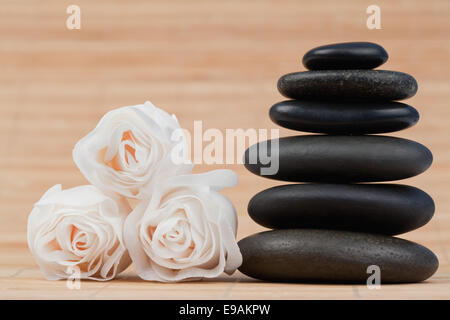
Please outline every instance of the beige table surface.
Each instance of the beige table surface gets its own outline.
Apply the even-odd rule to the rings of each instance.
[[[450,179],[450,146],[448,129],[450,116],[450,1],[376,1],[382,11],[382,30],[366,29],[366,8],[373,1],[245,1],[241,0],[213,1],[149,1],[48,1],[1,0],[0,8],[0,299],[26,298],[135,299],[197,298],[212,299],[345,299],[450,298],[450,201],[448,194]],[[435,218],[425,227],[401,236],[431,248],[440,259],[440,268],[434,276],[423,284],[383,285],[380,290],[369,290],[366,286],[346,285],[315,285],[266,283],[250,279],[238,272],[231,277],[183,284],[161,284],[141,281],[130,268],[116,280],[104,283],[84,281],[80,290],[68,290],[64,281],[45,281],[26,246],[26,221],[33,204],[52,185],[60,183],[66,188],[87,183],[72,161],[71,151],[75,143],[93,128],[103,114],[114,107],[141,103],[147,100],[177,115],[184,128],[193,129],[193,120],[203,120],[203,128],[277,128],[268,117],[269,106],[283,99],[276,90],[276,81],[282,74],[304,69],[300,63],[302,54],[314,46],[340,41],[373,41],[382,44],[389,52],[390,58],[383,68],[404,71],[415,76],[419,84],[418,94],[407,102],[420,110],[421,119],[417,126],[393,135],[420,141],[431,149],[436,159],[428,172],[401,182],[421,187],[436,200]],[[196,172],[226,167],[237,171],[240,179],[238,187],[224,191],[235,204],[239,215],[238,239],[262,230],[247,216],[246,205],[254,193],[280,183],[260,178],[249,173],[240,165],[217,166],[199,165]],[[65,25],[67,5],[80,5],[82,16],[81,30],[68,30]],[[293,135],[293,131],[281,129],[281,135]]]

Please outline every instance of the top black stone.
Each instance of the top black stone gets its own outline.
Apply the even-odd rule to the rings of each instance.
[[[377,44],[368,42],[351,42],[347,43],[340,43],[321,46],[308,51],[303,57],[303,65],[310,70],[325,70],[348,69],[373,69],[385,63],[388,59],[388,54],[383,47]]]

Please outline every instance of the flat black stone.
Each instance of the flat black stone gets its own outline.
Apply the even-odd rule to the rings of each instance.
[[[393,137],[369,135],[363,136],[302,135],[282,138],[254,144],[247,149],[244,155],[244,163],[246,168],[255,174],[269,178],[279,180],[298,182],[336,182],[340,183],[388,181],[403,179],[415,176],[426,170],[432,164],[432,153],[424,146],[414,141]],[[271,155],[270,163],[264,159],[265,155]],[[278,148],[279,154],[278,158],[276,152]],[[279,147],[275,148],[278,142]]]
[[[439,263],[437,257],[428,249],[413,242],[389,236],[341,231],[305,229],[287,229],[259,233],[240,240],[238,244],[243,256],[243,264],[238,268],[241,272],[253,278],[270,281],[297,282],[366,283],[368,278],[373,272],[367,273],[367,268],[372,265],[379,266],[381,283],[408,283],[424,281],[435,273]]]
[[[282,76],[278,82],[278,89],[281,94],[289,98],[296,99],[340,99],[363,100],[399,100],[408,98],[414,96],[418,88],[416,80],[411,76],[405,73],[393,71],[379,70],[328,70],[324,71],[311,71],[291,73]]]
[[[388,59],[388,54],[383,47],[377,44],[368,42],[351,42],[347,43],[340,43],[321,46],[308,51],[304,56],[302,60],[304,66],[310,70],[356,69],[373,69],[385,63]]]
[[[432,218],[435,208],[433,200],[428,194],[417,188],[405,185],[387,184],[293,184],[274,187],[263,191],[255,195],[248,204],[248,212],[251,218],[260,225],[270,228],[277,229],[305,228],[320,229],[332,229],[392,235],[404,233],[419,228],[424,225]]]
[[[309,132],[335,134],[359,134],[395,132],[412,126],[418,122],[419,118],[419,114],[416,109],[406,104],[395,102],[356,102],[352,101],[342,102],[334,101],[302,100],[288,100],[275,104],[270,110],[270,117],[272,121],[283,127],[295,130]]]

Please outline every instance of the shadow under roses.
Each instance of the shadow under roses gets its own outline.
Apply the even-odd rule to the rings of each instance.
[[[112,282],[131,283],[142,283],[165,284],[178,284],[182,283],[185,284],[194,283],[192,284],[199,283],[223,283],[244,282],[253,283],[262,282],[261,280],[253,279],[242,274],[230,276],[226,276],[226,275],[214,278],[189,279],[181,281],[173,282],[169,282],[147,281],[142,279],[136,274],[121,274],[116,277]]]

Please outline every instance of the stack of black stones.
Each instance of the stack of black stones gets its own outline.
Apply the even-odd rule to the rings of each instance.
[[[259,224],[274,230],[252,235],[240,241],[239,246],[243,255],[243,263],[239,270],[250,277],[271,281],[365,283],[377,266],[382,283],[420,282],[428,278],[437,270],[438,260],[430,250],[418,244],[392,236],[416,229],[426,224],[434,214],[434,203],[430,196],[418,188],[399,184],[362,184],[366,182],[379,182],[403,179],[419,175],[431,165],[433,155],[425,146],[410,140],[374,134],[398,131],[414,125],[420,119],[417,110],[406,104],[394,101],[411,97],[417,92],[417,83],[411,75],[394,71],[372,70],[387,61],[389,54],[380,46],[374,43],[357,42],[322,46],[311,50],[303,58],[303,64],[309,71],[286,74],[279,79],[278,88],[282,95],[292,99],[275,104],[270,111],[270,118],[281,127],[320,134],[285,137],[278,139],[279,169],[276,174],[264,177],[285,181],[309,183],[277,186],[263,191],[253,197],[248,206],[249,215]],[[261,176],[261,168],[268,167],[258,156],[273,153],[273,140],[251,146],[245,153],[245,168]],[[257,155],[257,163],[250,163],[252,151]]]

